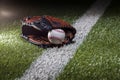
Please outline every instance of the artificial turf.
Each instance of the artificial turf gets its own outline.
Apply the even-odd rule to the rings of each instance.
[[[119,5],[116,1],[112,1],[111,5],[109,7],[105,13],[104,14],[93,27],[93,28],[89,34],[88,35],[86,39],[83,43],[79,48],[72,59],[70,61],[67,65],[64,70],[57,79],[58,80],[119,80],[120,78],[120,10]]]
[[[21,12],[18,12],[22,14],[18,15],[18,19],[17,17],[16,20],[11,21],[6,23],[7,24],[0,25],[0,80],[13,80],[22,76],[25,71],[36,58],[42,54],[43,53],[41,52],[45,50],[34,45],[29,43],[25,40],[20,37],[21,31],[21,26],[20,19],[25,16],[29,16],[42,15],[49,15],[60,18],[72,24],[74,21],[75,20],[86,10],[93,0],[91,0],[91,2],[89,3],[83,3],[82,6],[77,5],[75,6],[74,7],[70,5],[62,7],[56,6],[56,8],[52,7],[43,7],[31,8],[22,8]],[[21,10],[18,7],[19,11]],[[34,13],[33,10],[33,8],[34,9]],[[86,5],[83,5],[84,4]]]

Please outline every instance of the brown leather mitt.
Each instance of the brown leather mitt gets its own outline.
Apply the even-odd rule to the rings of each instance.
[[[75,36],[76,30],[75,28],[68,23],[62,20],[51,16],[45,15],[42,16],[38,16],[26,17],[21,20],[22,22],[22,34],[21,36],[25,39],[34,44],[44,48],[52,47],[57,46],[59,47],[65,44],[68,44],[74,42],[72,41]],[[65,34],[65,38],[62,44],[55,44],[51,43],[48,39],[48,32],[54,29],[60,29],[64,30]]]

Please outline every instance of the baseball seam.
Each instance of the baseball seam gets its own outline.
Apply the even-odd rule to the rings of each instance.
[[[59,32],[64,33],[64,31],[59,29],[55,29],[55,31]]]
[[[55,39],[61,41],[59,42],[63,42],[64,41],[59,38],[54,36],[52,36],[47,38],[51,39]]]

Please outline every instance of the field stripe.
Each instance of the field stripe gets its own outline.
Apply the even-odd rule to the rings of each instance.
[[[93,25],[94,25],[104,12],[107,6],[109,5],[110,1],[111,0],[97,0],[84,15],[77,20],[76,20],[75,24],[72,25],[76,28],[77,32],[76,37],[74,39],[76,42],[73,44],[68,45],[60,48],[52,48],[48,49],[45,51],[44,51],[42,55],[38,57],[38,59],[34,61],[31,65],[29,69],[27,69],[23,76],[19,79],[22,80],[54,80],[64,68],[70,60],[71,59],[72,59],[74,54],[78,48],[81,43],[82,43],[86,36],[90,31]]]

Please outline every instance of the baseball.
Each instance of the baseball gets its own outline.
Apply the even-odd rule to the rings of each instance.
[[[54,29],[48,32],[48,39],[51,43],[56,44],[62,44],[62,42],[63,42],[65,38],[65,34],[64,30],[60,29]]]

